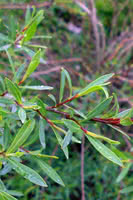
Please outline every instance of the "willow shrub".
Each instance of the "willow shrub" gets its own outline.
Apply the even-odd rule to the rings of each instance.
[[[124,112],[118,113],[119,107],[116,96],[114,94],[110,96],[106,87],[110,84],[109,79],[113,77],[113,73],[104,75],[93,81],[83,88],[73,91],[72,82],[69,74],[63,67],[61,71],[61,76],[59,96],[59,102],[57,103],[56,98],[52,93],[53,87],[42,85],[30,85],[30,76],[37,68],[40,62],[44,62],[42,55],[44,47],[45,46],[35,45],[29,42],[34,37],[38,25],[43,18],[43,11],[41,10],[35,16],[35,12],[31,15],[29,11],[27,11],[26,18],[26,25],[17,35],[15,41],[7,36],[1,33],[0,36],[2,43],[0,50],[5,52],[9,58],[11,69],[8,77],[1,75],[0,80],[0,118],[1,122],[0,128],[1,132],[0,137],[0,163],[1,169],[0,173],[5,175],[13,170],[24,178],[33,183],[42,187],[48,187],[47,183],[44,180],[38,173],[38,168],[40,168],[44,174],[50,177],[54,181],[62,186],[65,186],[65,184],[57,172],[47,162],[48,159],[57,159],[57,156],[47,155],[43,153],[46,146],[45,141],[45,128],[50,127],[53,132],[62,151],[67,159],[69,159],[69,155],[68,146],[71,142],[76,143],[81,143],[82,135],[84,134],[93,147],[104,157],[120,167],[125,166],[124,170],[128,171],[131,165],[129,156],[123,152],[121,152],[116,148],[121,142],[106,137],[101,134],[97,134],[92,132],[86,128],[90,122],[94,124],[97,122],[106,124],[130,139],[123,131],[119,129],[119,125],[128,126],[132,124],[132,109],[126,110]],[[73,106],[76,99],[82,100],[84,96],[88,96],[93,92],[98,92],[102,97],[100,102],[91,110],[84,113],[79,109],[75,109]],[[29,64],[23,63],[16,69],[10,54],[10,52],[21,53],[25,52],[32,57],[32,58]],[[8,190],[1,179],[0,184],[0,199],[17,199],[12,196],[21,196],[21,194],[16,191]],[[37,142],[35,138],[38,133],[39,140],[38,149],[34,151],[29,150],[31,145]],[[50,92],[45,94],[45,100],[37,96],[37,91],[44,91],[46,90]],[[66,83],[69,89],[69,97],[64,100],[64,91]],[[24,159],[35,162],[34,168],[30,168],[27,161],[23,163]],[[118,177],[117,182],[121,181],[125,177],[125,172]],[[52,115],[50,113],[56,114],[56,118]],[[112,98],[115,103],[112,106]],[[124,162],[129,162],[127,166]],[[29,91],[31,91],[29,97]]]

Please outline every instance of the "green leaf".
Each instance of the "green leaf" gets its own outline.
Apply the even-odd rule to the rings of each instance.
[[[46,86],[40,85],[42,86],[20,86],[20,88],[24,89],[37,90],[52,90],[54,88],[50,86]]]
[[[2,180],[0,178],[0,190],[5,191],[6,191],[6,188]]]
[[[104,75],[100,77],[94,81],[90,83],[90,84],[80,91],[79,96],[82,96],[87,94],[91,92],[98,91],[96,90],[101,90],[101,89],[105,92],[103,88],[100,86],[103,86],[105,82],[109,80],[114,74],[112,73],[110,74]]]
[[[40,142],[43,148],[45,149],[46,148],[45,135],[45,127],[44,120],[42,119],[40,119],[39,124],[39,136]]]
[[[11,99],[4,97],[0,97],[0,103],[1,103],[7,106],[15,103],[14,102],[12,99]],[[4,110],[5,110],[5,109],[4,108]]]
[[[11,195],[19,197],[24,196],[24,194],[22,192],[14,190],[6,190],[7,193]]]
[[[33,130],[35,125],[35,120],[30,120],[24,123],[24,124],[19,130],[13,141],[7,151],[7,153],[12,153],[16,151],[20,146],[24,144],[24,143],[27,139]]]
[[[18,162],[17,161],[10,158],[7,159],[10,164],[14,170],[25,178],[29,180],[31,182],[38,185],[45,187],[47,187],[47,185],[45,181],[43,179],[37,172],[30,168]]]
[[[54,101],[55,105],[56,103],[56,99],[52,94],[48,94],[48,96],[52,99],[50,100]]]
[[[9,127],[7,123],[5,121],[4,130],[3,140],[4,150],[6,150],[8,148],[11,142],[11,136]]]
[[[33,55],[35,56],[33,56],[31,61],[28,67],[28,69],[27,69],[25,74],[22,80],[20,81],[23,82],[26,78],[27,80],[27,76],[28,78],[36,69],[40,62],[41,54],[41,50],[38,50],[36,54]]]
[[[72,136],[72,141],[76,143],[81,144],[81,141],[74,136]]]
[[[18,115],[22,123],[24,123],[26,119],[26,113],[24,109],[22,108],[20,108],[18,112]]]
[[[94,117],[99,115],[100,114],[104,111],[105,111],[105,110],[110,104],[112,100],[112,97],[110,97],[106,99],[99,104],[91,111],[87,114],[87,120],[91,120],[90,119],[94,118]],[[82,120],[85,121],[86,121],[86,120]]]
[[[71,130],[69,131],[73,132],[71,133],[76,132],[76,133],[80,130],[81,130],[79,125],[75,122],[71,120],[67,119],[63,119],[63,121],[67,128]]]
[[[17,85],[12,82],[12,81],[7,78],[5,78],[6,83],[9,94],[10,93],[14,96],[17,102],[21,104],[22,103],[21,98],[21,93]]]
[[[102,76],[90,83],[87,87],[89,88],[93,86],[100,85],[104,83],[110,79],[110,77],[111,79],[113,75],[114,77],[114,73],[109,73],[111,74],[107,74]]]
[[[25,64],[22,64],[17,70],[15,74],[14,75],[13,81],[17,83],[18,83],[21,76],[25,69]]]
[[[39,107],[36,103],[27,102],[24,102],[23,104],[23,108],[26,109],[40,109],[40,105]]]
[[[37,163],[38,163],[40,167],[43,171],[45,173],[54,181],[59,184],[63,186],[65,186],[62,180],[55,170],[49,165],[45,162],[41,160],[37,159]]]
[[[32,15],[31,17],[31,10],[29,6],[27,6],[25,17],[25,25],[27,25],[31,19]]]
[[[37,27],[37,21],[34,21],[29,27],[27,30],[27,32],[26,30],[24,36],[25,34],[25,36],[23,40],[22,41],[21,45],[25,42],[29,42],[27,41],[31,40],[31,38],[35,35]]]
[[[125,110],[121,112],[116,115],[117,118],[123,118],[127,116],[128,116],[128,115],[131,110],[132,109],[128,109],[126,110]]]
[[[84,119],[87,119],[87,117],[81,112],[67,105],[65,106],[69,109],[70,109],[75,113]]]
[[[0,76],[0,84],[1,82],[0,86],[3,92],[6,90],[5,85],[3,78],[3,77]]]
[[[132,120],[128,117],[125,118],[120,120],[120,124],[124,126],[131,126],[133,124]]]
[[[37,98],[37,102],[38,106],[40,106],[39,110],[44,117],[46,114],[46,107],[47,105],[43,103],[43,101],[41,99]]]
[[[10,113],[9,111],[1,107],[0,108],[0,114],[2,115]]]
[[[62,148],[63,140],[59,133],[57,132],[55,128],[51,126],[51,128],[52,128],[54,132],[58,142],[61,147]],[[67,159],[69,158],[68,149],[67,147],[66,147],[62,149],[65,155]]]
[[[9,37],[1,33],[0,34],[0,41],[10,42],[11,44],[12,40],[9,39]]]
[[[5,50],[9,60],[9,64],[10,63],[13,74],[17,73],[15,71],[15,66],[13,62],[12,58],[8,50],[7,51],[7,47]]]
[[[78,97],[86,95],[93,92],[101,90],[106,94],[105,92],[105,88],[101,86],[91,86],[93,87],[88,87],[90,88],[86,87],[79,92],[81,93],[78,93]]]
[[[63,149],[68,146],[72,139],[72,132],[70,130],[66,133],[68,134],[64,137],[63,144],[62,145]]]
[[[122,193],[128,193],[133,192],[133,186],[130,186],[125,188],[121,190],[120,189],[120,193],[124,194]]]
[[[70,93],[69,97],[73,96],[72,95],[72,82],[69,74],[63,67],[63,70],[67,79],[69,87]]]
[[[118,99],[115,93],[113,93],[114,101],[115,101],[114,106],[113,106],[115,111],[114,112],[114,117],[117,116],[117,115],[119,111],[119,104]],[[112,107],[111,111],[113,109]]]
[[[65,85],[66,79],[65,74],[63,68],[61,71],[61,78],[60,85],[60,89],[59,102],[61,102],[63,98]]]
[[[111,145],[111,149],[117,156],[123,160],[128,160],[129,159],[125,153],[126,152],[123,152],[117,149],[115,146]]]
[[[6,192],[0,190],[0,195],[5,198],[1,199],[2,200],[18,200]]]
[[[112,162],[120,166],[124,166],[123,165],[119,157],[116,157],[118,156],[107,147],[97,139],[91,137],[87,135],[86,136],[90,142],[96,149],[100,153],[106,158]]]
[[[27,140],[23,145],[23,147],[27,147],[39,140],[38,129],[39,131],[39,124],[36,120],[35,130],[33,131],[32,135],[29,136]]]
[[[126,167],[124,167],[119,175],[116,180],[117,184],[118,183],[124,179],[124,178],[127,174],[132,164],[133,163],[128,163]]]
[[[42,154],[41,154],[37,152],[41,150],[36,150],[38,151],[29,151],[29,155],[30,154],[37,157],[41,158],[45,158],[58,159],[58,158],[59,157],[50,155]]]
[[[22,41],[22,45],[24,42],[28,42],[30,39],[31,41],[31,39],[35,34],[37,27],[37,26],[43,18],[44,11],[42,10],[40,10],[37,14],[27,26],[28,28],[25,32],[24,34],[25,36],[23,40]]]

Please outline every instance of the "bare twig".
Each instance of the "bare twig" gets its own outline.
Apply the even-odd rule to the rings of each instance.
[[[85,194],[84,181],[84,149],[85,139],[85,135],[83,134],[82,138],[81,151],[81,191],[82,195],[81,199],[84,200],[85,200]]]
[[[100,64],[103,59],[104,55],[105,45],[105,36],[104,29],[102,24],[98,19],[96,14],[96,10],[95,5],[93,0],[88,1],[90,2],[90,7],[92,8],[88,9],[81,1],[77,0],[74,0],[74,2],[80,6],[88,15],[91,21],[92,25],[95,38],[96,57],[97,63],[96,62],[97,67],[100,67]]]
[[[34,6],[37,8],[46,7],[51,5],[51,3],[49,2],[44,2],[40,3],[15,3],[17,4],[9,3],[4,3],[0,4],[0,9],[24,9],[24,10],[28,8],[26,7],[32,8]]]
[[[97,62],[98,63],[96,63],[98,68],[99,68],[100,62],[100,37],[98,29],[98,25],[97,21],[96,10],[94,3],[94,1],[92,0],[90,0],[91,7],[92,11],[91,14],[92,14],[90,19],[91,19],[93,30],[95,37],[96,49],[96,53],[97,59],[96,57]]]

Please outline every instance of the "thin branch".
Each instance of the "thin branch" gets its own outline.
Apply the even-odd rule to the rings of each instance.
[[[97,66],[99,69],[100,63],[100,37],[98,29],[98,25],[97,27],[98,23],[97,22],[96,9],[94,3],[94,1],[92,0],[90,0],[90,2],[92,9],[92,14],[90,20],[91,18],[93,30],[95,37],[96,49],[96,53],[97,59],[96,57],[97,62]]]
[[[38,8],[44,7],[51,6],[52,3],[48,2],[43,2],[41,3],[15,3],[17,4],[13,3],[15,4],[11,3],[4,3],[0,4],[0,9],[23,9],[24,10],[28,8],[26,7],[32,8],[34,5],[37,9]]]
[[[85,200],[85,194],[84,181],[84,152],[85,148],[84,150],[85,139],[85,135],[83,134],[82,138],[81,151],[81,191],[82,195],[81,199],[84,200]]]

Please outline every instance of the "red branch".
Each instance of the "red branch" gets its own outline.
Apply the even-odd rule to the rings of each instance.
[[[62,102],[55,105],[56,106],[48,107],[51,108],[56,108],[65,104],[66,103],[67,103],[77,98],[78,96],[78,94],[76,94],[76,95]]]
[[[107,124],[116,125],[120,125],[120,118],[94,118],[90,120],[94,121],[99,122]],[[132,120],[132,119],[131,118],[131,120]]]

